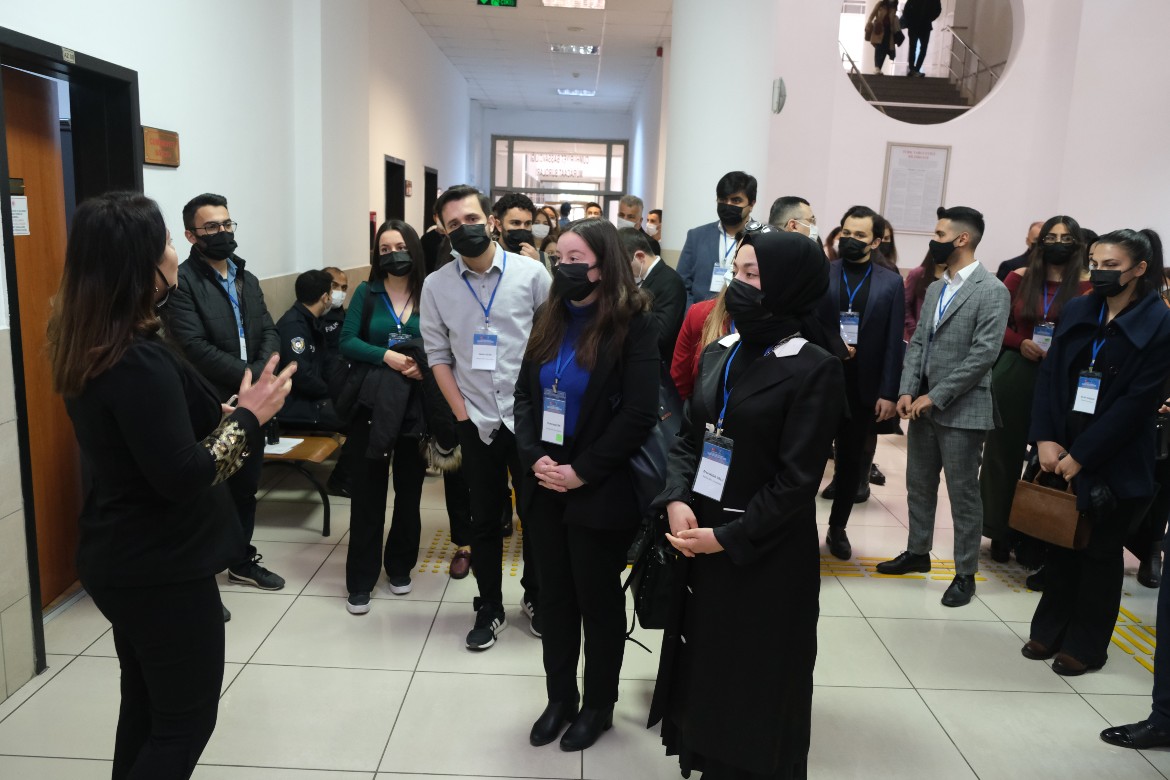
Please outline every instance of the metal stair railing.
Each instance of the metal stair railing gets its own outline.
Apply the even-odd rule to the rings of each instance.
[[[859,69],[843,43],[839,40],[839,47],[841,54],[841,60],[843,67],[846,61],[849,63],[849,75],[857,77],[854,82],[862,93],[862,96],[873,106],[884,114],[888,114]]]
[[[949,34],[952,39],[949,61],[947,67],[949,78],[972,105],[977,104],[994,88],[1002,74],[1002,69],[1007,61],[990,66],[952,27],[945,27],[941,32]]]

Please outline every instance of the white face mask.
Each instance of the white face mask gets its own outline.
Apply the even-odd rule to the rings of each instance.
[[[535,239],[542,240],[548,236],[550,232],[550,226],[538,223],[534,223],[531,228],[531,231]]]
[[[346,292],[341,290],[333,290],[331,293],[331,308],[335,309],[339,308],[344,304],[346,296]]]
[[[808,235],[810,239],[815,241],[819,239],[819,231],[818,227],[815,223],[811,224],[798,221],[798,224],[808,227],[809,231]]]
[[[617,229],[631,228],[635,228],[637,226],[634,222],[618,217],[615,222]]]

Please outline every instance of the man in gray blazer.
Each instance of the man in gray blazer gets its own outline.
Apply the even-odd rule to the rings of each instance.
[[[983,515],[978,479],[985,433],[998,424],[989,373],[999,353],[1009,311],[1009,295],[1003,284],[977,262],[974,253],[984,231],[984,219],[978,211],[967,207],[939,208],[935,237],[929,249],[936,262],[947,271],[927,289],[919,324],[907,348],[896,409],[903,419],[909,419],[907,481],[910,526],[907,550],[892,560],[877,565],[881,574],[929,572],[940,472],[945,469],[954,525],[954,551],[956,576],[941,600],[946,607],[966,606],[974,595]]]

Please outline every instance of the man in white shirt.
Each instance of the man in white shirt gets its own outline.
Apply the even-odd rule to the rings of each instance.
[[[507,624],[503,606],[501,565],[502,545],[499,519],[503,510],[508,472],[522,474],[515,443],[513,411],[515,386],[536,309],[546,301],[551,280],[541,263],[505,250],[490,237],[499,228],[486,197],[472,186],[456,186],[442,193],[435,206],[435,220],[450,240],[457,258],[428,276],[424,284],[420,312],[422,335],[433,376],[454,414],[462,453],[462,472],[470,492],[472,564],[480,594],[472,604],[478,616],[465,644],[471,650],[487,650]],[[536,614],[539,586],[525,533],[522,610],[531,620],[530,631],[540,636]]]

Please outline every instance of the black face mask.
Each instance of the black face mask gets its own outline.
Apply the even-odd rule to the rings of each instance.
[[[742,223],[745,219],[742,207],[727,203],[718,203],[717,206],[718,217],[721,224],[727,227],[735,227]]]
[[[929,254],[936,264],[940,266],[946,266],[950,258],[956,250],[955,241],[945,242],[940,242],[932,239],[929,243]]]
[[[849,237],[844,237],[839,239],[837,248],[838,256],[846,261],[853,262],[857,262],[865,258],[869,251],[869,246],[867,243],[855,238]]]
[[[764,292],[740,280],[733,279],[728,285],[724,294],[724,303],[737,331],[746,342],[757,343],[775,340],[777,323],[771,312],[763,307]]]
[[[1122,284],[1120,280],[1124,272],[1119,270],[1101,270],[1090,270],[1090,281],[1094,291],[1108,298],[1121,294],[1128,287],[1129,282]]]
[[[879,245],[878,250],[882,255],[888,259],[890,258],[894,251],[893,242],[891,241],[884,241]]]
[[[1043,248],[1043,258],[1045,263],[1055,266],[1065,266],[1071,259],[1076,250],[1076,246],[1072,244],[1046,244]]]
[[[523,229],[516,229],[505,232],[505,245],[508,250],[515,252],[520,252],[522,242],[534,246],[534,237],[531,230]]]
[[[551,290],[551,294],[559,296],[563,299],[576,302],[581,301],[593,293],[601,281],[589,281],[587,272],[596,266],[589,266],[582,263],[565,263],[561,262],[555,269]]]
[[[239,246],[234,239],[234,232],[222,231],[215,234],[198,237],[198,245],[202,254],[209,259],[215,261],[221,261],[230,257]]]
[[[379,267],[381,271],[392,276],[401,277],[409,275],[413,269],[413,260],[410,254],[404,251],[394,251],[379,256]]]
[[[453,249],[462,256],[471,257],[478,257],[486,253],[491,244],[491,239],[484,224],[464,224],[449,234],[449,239]]]

